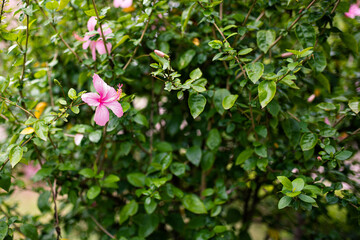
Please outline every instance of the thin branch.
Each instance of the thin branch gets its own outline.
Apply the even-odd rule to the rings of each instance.
[[[3,11],[6,0],[3,0],[2,3],[0,13],[0,24],[1,24],[3,13]]]
[[[258,140],[258,136],[255,130],[255,124],[253,114],[252,107],[251,103],[252,99],[251,91],[249,89],[249,100],[250,114],[252,126],[253,129],[255,134],[256,140]]]
[[[11,159],[7,158],[3,164],[2,164],[0,168],[0,173],[2,171],[5,166],[9,161]],[[22,147],[26,145],[34,136],[33,134],[30,138],[20,145],[22,146]]]
[[[102,231],[108,236],[112,239],[116,239],[116,237],[106,230],[92,215],[90,215],[90,217],[99,228],[101,231]]]
[[[92,0],[92,3],[98,20],[101,34],[102,40],[103,38],[103,43],[108,57],[109,61],[111,67],[114,68],[114,64],[111,58],[108,48],[107,48],[105,36],[103,32],[102,24],[100,22],[100,17],[98,13],[97,6],[96,8],[95,0]]]
[[[151,17],[153,12],[151,12],[151,13],[146,24],[144,29],[141,35],[140,40],[138,43],[137,47],[134,50],[134,51],[132,55],[126,64],[123,68],[124,72],[125,71],[133,59],[143,39],[146,31],[150,22]]]
[[[250,8],[247,14],[243,23],[242,22],[243,27],[246,23],[255,5],[257,1],[258,0],[254,0],[253,3]]]
[[[80,63],[84,62],[82,60],[77,54],[69,45],[64,39],[61,34],[57,31],[56,26],[51,22],[53,21],[49,21],[50,26],[51,26],[56,33],[64,44],[75,56]],[[46,20],[49,20],[45,12],[41,6],[40,5],[38,1],[39,0],[34,0],[36,4],[37,4],[40,9]],[[88,67],[87,64],[86,66]]]
[[[22,68],[22,72],[21,77],[19,81],[19,93],[21,98],[21,102],[24,108],[25,104],[22,101],[23,97],[23,93],[22,91],[23,87],[23,83],[25,74],[25,70],[27,57],[28,41],[29,37],[29,16],[25,11],[26,17],[26,39],[24,52]],[[29,0],[26,1],[27,6],[25,7],[29,7]]]
[[[293,27],[302,17],[305,13],[301,13],[289,27],[287,30],[287,32],[290,32]],[[283,37],[283,35],[280,35],[270,46],[268,50],[269,52]],[[251,63],[254,63],[260,60],[260,59],[266,54],[262,53]],[[317,0],[313,0],[306,8],[307,11],[316,1]],[[244,76],[244,72],[243,72],[238,75],[237,75],[235,79],[239,79],[243,74]]]
[[[17,107],[29,115],[35,118],[35,115],[31,112],[22,107],[23,106],[18,105],[10,100],[4,97],[0,96],[0,99],[2,99],[11,105],[13,105]]]
[[[340,0],[337,0],[337,1],[334,6],[334,7],[331,12],[331,14],[333,14],[338,6],[338,5],[340,2]]]

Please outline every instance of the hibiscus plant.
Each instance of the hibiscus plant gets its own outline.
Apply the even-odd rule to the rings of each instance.
[[[360,239],[360,168],[359,164],[360,122],[360,59],[359,55],[360,33],[360,0],[240,0],[236,1],[210,0],[116,0],[112,1],[78,0],[0,0],[0,240],[21,239],[41,240],[54,239],[116,239],[120,240],[169,239]]]

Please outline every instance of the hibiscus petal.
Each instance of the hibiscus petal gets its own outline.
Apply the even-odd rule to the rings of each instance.
[[[90,106],[97,106],[101,103],[99,103],[100,98],[99,94],[95,93],[86,93],[81,96],[82,100]]]
[[[92,41],[91,44],[90,49],[91,47],[92,57],[95,62],[96,60],[96,46],[95,42]]]
[[[110,28],[107,24],[103,24],[102,26],[103,32],[106,38],[106,34],[107,35],[112,33],[112,30]],[[101,36],[101,30],[102,29],[98,28],[98,32],[100,33]]]
[[[73,33],[73,37],[74,36],[76,40],[80,41],[84,41],[84,38],[81,37],[75,33]]]
[[[106,50],[104,44],[102,40],[98,40],[97,42],[96,40],[96,48],[98,52],[100,55],[105,54],[106,54]]]
[[[83,43],[82,47],[84,48],[82,49],[87,49],[91,43],[90,39],[89,41],[88,39],[87,41]]]
[[[120,7],[122,0],[114,0],[114,2],[113,3],[115,8],[116,8]]]
[[[95,29],[95,27],[97,23],[97,21],[95,17],[91,17],[88,21],[87,25],[89,32],[94,31]]]
[[[106,96],[108,92],[111,88],[111,87],[106,84],[97,74],[94,74],[93,79],[93,83],[94,87],[99,94],[102,99],[103,100],[105,96]]]
[[[128,8],[132,6],[133,2],[133,0],[122,0],[120,6],[122,8]]]
[[[102,104],[101,104],[96,108],[94,120],[96,124],[101,125],[99,126],[104,126],[109,120],[109,112],[107,108]]]
[[[123,110],[121,104],[117,101],[112,101],[114,102],[104,103],[104,105],[109,108],[110,108],[115,115],[120,118],[121,117],[123,116]]]

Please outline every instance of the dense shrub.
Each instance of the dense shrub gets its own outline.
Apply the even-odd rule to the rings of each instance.
[[[2,138],[0,160],[0,239],[207,239],[359,239],[359,163],[355,156],[359,146],[359,76],[360,8],[351,1],[317,0],[167,1],[141,1],[117,0],[113,1],[75,0],[29,0],[10,2],[2,0],[0,21],[0,89]],[[20,211],[13,196],[24,188],[38,193],[37,208],[31,213]]]

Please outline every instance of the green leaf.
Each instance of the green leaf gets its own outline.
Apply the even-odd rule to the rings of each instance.
[[[247,49],[243,49],[239,51],[238,50],[238,55],[246,55],[254,50],[251,48],[245,48]]]
[[[239,165],[243,163],[252,156],[252,155],[254,151],[252,149],[248,148],[249,149],[246,149],[239,154],[236,160],[235,165]]]
[[[7,235],[8,230],[8,226],[6,222],[2,221],[0,223],[0,240],[4,240]]]
[[[320,73],[319,73],[315,75],[316,81],[317,79],[322,86],[323,84],[323,86],[329,93],[331,92],[331,88],[330,83],[328,79],[324,74]]]
[[[202,73],[200,69],[198,68],[194,70],[190,73],[190,78],[194,80],[195,80],[199,79],[202,75]]]
[[[292,191],[293,187],[292,183],[291,182],[287,177],[283,176],[278,176],[277,179],[279,180],[286,190],[288,190]]]
[[[321,51],[322,52],[314,52],[313,58],[311,58],[309,62],[312,67],[318,72],[323,72],[325,69],[327,65],[327,62],[325,54]]]
[[[127,179],[129,183],[136,187],[141,187],[145,186],[145,181],[146,177],[143,173],[137,172],[135,173],[131,173],[127,174]]]
[[[155,200],[149,197],[148,196],[145,200],[144,206],[145,210],[148,214],[152,214],[155,210],[157,206],[157,204]]]
[[[287,76],[283,78],[280,82],[281,83],[286,85],[290,87],[290,88],[297,89],[301,89],[292,81],[297,78],[293,75],[287,75]]]
[[[194,119],[200,115],[203,111],[205,107],[206,103],[206,98],[201,94],[192,94],[189,96],[188,103],[190,110],[190,112],[192,116]]]
[[[71,0],[60,0],[60,4],[58,9],[56,10],[59,11],[60,11],[64,9],[70,1]]]
[[[11,179],[10,175],[6,174],[1,174],[0,177],[0,188],[4,189],[7,193],[9,191],[11,184]]]
[[[265,80],[260,83],[258,87],[258,94],[260,103],[262,108],[263,108],[274,98],[276,91],[276,83],[273,81],[267,81]]]
[[[100,193],[101,192],[101,188],[98,186],[92,186],[87,192],[87,198],[91,200],[96,198]]]
[[[35,122],[33,126],[36,134],[39,138],[45,141],[47,141],[47,139],[49,128],[47,124],[46,125],[44,121],[37,121],[39,122]]]
[[[51,210],[49,199],[51,195],[50,191],[45,191],[41,193],[38,198],[37,205],[40,211],[42,212],[46,212]]]
[[[226,110],[231,108],[235,103],[238,97],[238,95],[230,95],[228,96],[227,96],[223,99],[222,104],[223,108],[226,109]]]
[[[59,7],[59,3],[56,1],[50,1],[52,2],[47,2],[45,6],[46,8],[50,10],[54,10],[58,8]]]
[[[135,200],[131,200],[129,203],[124,206],[120,212],[120,224],[124,223],[129,217],[135,215],[137,213],[138,209],[138,204]]]
[[[148,128],[149,126],[148,120],[147,119],[143,114],[139,113],[137,113],[133,119],[135,122]]]
[[[73,100],[75,100],[77,98],[77,94],[75,89],[71,88],[70,88],[68,92],[68,97]]]
[[[258,135],[264,138],[266,138],[268,133],[267,129],[266,127],[262,125],[259,125],[255,127],[255,130]]]
[[[268,166],[268,159],[264,158],[257,159],[257,163],[256,161],[257,166],[260,170],[264,172],[266,171],[266,167]]]
[[[89,136],[89,140],[94,143],[98,143],[100,140],[102,135],[102,131],[101,130],[97,130],[95,131],[90,133]]]
[[[181,70],[187,67],[190,63],[196,54],[196,51],[192,49],[191,49],[189,50],[188,50],[180,56],[179,63],[178,61],[178,66],[179,70]]]
[[[303,190],[305,183],[303,179],[301,178],[296,178],[296,179],[292,181],[292,192],[301,192],[299,191]]]
[[[347,150],[344,150],[339,153],[335,155],[335,158],[338,160],[343,161],[349,159],[352,155],[353,153],[352,152]]]
[[[248,76],[251,81],[255,84],[260,79],[264,72],[264,65],[262,63],[256,62],[254,63],[249,63],[245,65],[245,69]]]
[[[185,196],[184,196],[182,200],[182,203],[186,209],[196,214],[206,214],[207,212],[207,211],[204,204],[203,203],[199,198],[199,197],[193,194],[189,194]]]
[[[316,106],[323,110],[328,111],[336,110],[336,106],[334,104],[326,102],[323,102],[319,104]]]
[[[303,202],[311,203],[315,203],[316,201],[311,197],[304,194],[300,194],[299,197]]]
[[[303,48],[312,47],[314,46],[316,39],[316,33],[314,28],[312,25],[305,23],[303,24],[298,24],[295,29],[295,32],[297,37]]]
[[[87,168],[85,168],[81,170],[80,169],[79,174],[87,178],[92,178],[96,175],[95,174],[93,170],[94,169]]]
[[[186,168],[185,164],[176,162],[175,162],[171,164],[170,169],[170,170],[174,175],[179,176],[183,175],[185,173],[186,169]]]
[[[310,132],[306,132],[308,133],[304,133],[302,137],[301,136],[300,144],[302,151],[307,151],[315,147],[318,139],[316,135]]]
[[[291,203],[292,199],[293,198],[286,196],[284,196],[279,200],[278,205],[278,209],[282,209],[286,207]]]
[[[131,238],[135,240],[137,239],[140,240],[144,240],[145,238],[149,236],[155,231],[159,224],[159,216],[155,214],[149,215],[143,214],[139,214],[133,217],[134,222],[139,225],[139,229],[138,232],[140,238]]]
[[[217,40],[212,40],[214,41],[210,41],[208,44],[211,48],[216,49],[220,49],[223,45],[223,43],[221,41]]]
[[[191,15],[193,9],[196,5],[194,2],[191,6],[182,12],[181,21],[181,30],[182,34],[184,34],[189,20],[191,16]]]
[[[7,88],[9,86],[10,80],[9,78],[5,78],[1,76],[0,77],[0,93],[3,93]]]
[[[21,146],[17,146],[15,147],[14,147],[10,150],[9,157],[12,168],[14,168],[15,167],[17,163],[19,163],[22,158],[23,154],[23,150]]]
[[[212,167],[215,160],[215,156],[213,152],[209,151],[206,151],[201,161],[201,166],[204,171],[208,171],[207,170],[211,169],[211,167]]]
[[[221,136],[218,130],[217,129],[213,129],[211,130],[210,131],[208,137],[206,141],[206,145],[210,148],[208,149],[214,150],[220,146],[221,142]]]
[[[257,44],[260,50],[264,52],[264,53],[268,53],[267,52],[274,41],[275,41],[276,35],[275,31],[271,30],[261,30],[257,32]]]
[[[198,146],[194,146],[190,148],[186,151],[186,156],[189,161],[196,166],[199,166],[201,160],[202,154],[201,148]]]
[[[340,36],[341,36],[341,39],[345,46],[346,47],[352,51],[355,56],[358,54],[358,44],[354,35],[349,33],[342,32]]]
[[[80,110],[78,106],[73,106],[72,105],[71,110],[74,114],[79,114]]]
[[[292,198],[297,196],[302,193],[299,191],[297,192],[288,192],[284,193],[286,194],[286,196],[292,197]]]
[[[230,92],[226,89],[218,89],[215,91],[214,98],[214,104],[217,111],[221,116],[225,111],[223,107],[223,102],[225,97],[230,96]]]
[[[20,227],[20,231],[28,238],[32,240],[38,240],[39,238],[38,239],[38,234],[37,230],[35,226],[31,224],[22,224]]]
[[[360,112],[360,103],[359,99],[355,98],[351,99],[348,103],[349,106],[352,111],[357,114]]]
[[[311,192],[313,194],[320,195],[321,193],[321,189],[314,185],[305,185],[305,188],[304,186],[303,190],[307,190]]]

